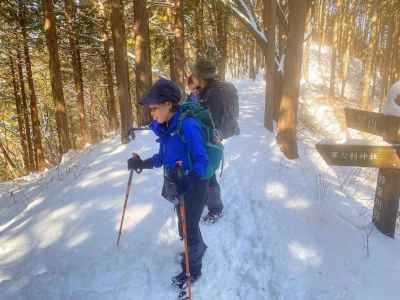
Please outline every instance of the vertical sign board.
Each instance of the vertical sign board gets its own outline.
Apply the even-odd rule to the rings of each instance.
[[[373,221],[377,228],[383,233],[393,238],[394,238],[395,234],[396,222],[398,209],[399,205],[400,191],[400,171],[392,169],[379,169],[379,172],[373,212]]]

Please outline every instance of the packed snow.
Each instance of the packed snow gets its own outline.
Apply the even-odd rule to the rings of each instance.
[[[223,176],[220,180],[225,208],[225,216],[214,225],[200,225],[208,248],[204,258],[203,277],[193,286],[193,299],[246,300],[272,299],[281,300],[337,300],[398,299],[398,284],[400,276],[400,241],[383,236],[371,223],[371,219],[377,170],[327,166],[315,149],[315,144],[324,138],[346,138],[327,101],[322,101],[326,91],[318,87],[318,83],[302,82],[301,111],[303,118],[299,127],[299,150],[301,158],[295,161],[286,160],[275,143],[273,134],[264,129],[263,122],[265,84],[261,78],[254,82],[249,80],[233,80],[240,93],[240,117],[241,135],[226,141],[225,164]],[[145,159],[158,150],[154,135],[149,132],[140,132],[134,142],[121,146],[119,136],[114,136],[96,145],[89,146],[80,152],[72,151],[65,156],[60,166],[0,185],[0,298],[6,300],[107,300],[175,299],[176,291],[170,285],[170,277],[180,271],[176,255],[183,247],[178,237],[175,214],[169,202],[161,198],[162,170],[147,170],[134,175],[120,247],[115,246],[128,177],[126,162],[132,152],[137,152]],[[313,59],[309,69],[324,73],[321,66]]]

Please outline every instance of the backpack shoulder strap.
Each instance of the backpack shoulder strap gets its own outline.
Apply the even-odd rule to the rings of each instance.
[[[181,137],[182,141],[186,143],[184,136],[182,127],[183,125],[184,120],[188,117],[193,117],[194,113],[193,111],[197,108],[195,107],[201,107],[199,103],[195,102],[185,102],[184,104],[180,105],[179,112],[180,110],[180,115],[177,121],[177,124],[175,132]]]
[[[178,134],[181,139],[185,144],[186,142],[184,136],[182,127],[184,119],[187,117],[187,112],[181,112],[181,113],[177,121],[176,130],[175,128],[175,133]]]

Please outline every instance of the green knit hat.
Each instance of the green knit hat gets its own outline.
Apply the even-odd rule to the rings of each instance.
[[[191,68],[192,74],[199,78],[200,79],[206,80],[213,79],[217,76],[216,71],[216,66],[211,61],[204,58],[200,58],[196,60],[196,61],[192,66]]]

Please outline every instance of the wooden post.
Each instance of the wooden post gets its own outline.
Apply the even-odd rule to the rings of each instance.
[[[396,222],[399,205],[400,189],[400,171],[391,169],[380,169],[377,182],[377,186],[374,205],[373,214],[373,221],[376,226],[381,232],[390,237],[394,238],[395,234]]]

